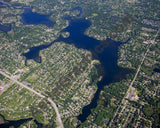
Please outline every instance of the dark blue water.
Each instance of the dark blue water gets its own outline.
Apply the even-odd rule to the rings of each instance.
[[[158,68],[156,68],[152,71],[159,73],[160,73],[160,69]]]
[[[47,15],[43,15],[36,13],[32,12],[32,10],[28,8],[21,8],[10,5],[0,2],[0,5],[4,5],[9,7],[13,7],[15,9],[22,9],[24,10],[24,14],[23,12],[21,16],[22,17],[21,22],[26,25],[27,24],[35,24],[33,25],[43,24],[49,27],[54,27],[52,26],[56,23],[54,22],[53,22],[48,18],[52,15],[51,14]],[[41,61],[42,61],[40,56],[39,55],[39,51],[49,47],[55,42],[50,43],[52,44],[47,45],[43,45],[36,47],[30,48],[30,51],[27,53],[23,53],[23,55],[27,58],[26,61],[26,66],[27,64],[27,59],[34,59],[36,62],[41,63]],[[3,119],[9,123],[7,123],[1,124],[0,127],[7,128],[11,126],[13,126],[17,127],[24,123],[25,122],[29,121],[30,119],[31,121],[31,118],[27,119],[23,119],[14,121],[10,120],[5,120],[5,118]],[[5,26],[0,24],[0,30],[6,33],[11,30],[12,27],[11,24],[9,26]],[[69,11],[80,10],[80,14],[77,16],[80,17],[82,13],[82,11],[80,7],[77,7],[72,10]],[[39,123],[35,120],[34,120],[39,128],[42,127],[42,124]],[[60,40],[64,40],[63,38],[59,37],[56,41]],[[73,18],[69,18],[70,20]]]
[[[26,24],[30,25],[34,25],[43,24],[49,27],[53,27],[55,23],[56,22],[54,22],[49,19],[52,14],[45,15],[32,12],[31,8],[26,8],[25,7],[24,12],[21,16],[22,17],[21,22],[26,25]]]
[[[6,120],[4,116],[0,114],[0,115],[6,123],[7,122],[9,123],[0,124],[0,128],[11,128],[9,127],[14,126],[14,128],[17,128],[22,124],[28,121],[32,120],[32,118],[24,119],[12,121]]]
[[[123,44],[122,42],[118,42],[112,41],[109,39],[107,39],[107,42],[110,42],[108,47],[104,49],[105,50],[101,53],[97,54],[97,59],[99,59],[104,69],[104,75],[103,79],[99,82],[98,83],[98,89],[91,103],[83,108],[82,113],[82,114],[78,116],[78,119],[84,122],[91,112],[91,109],[95,108],[97,105],[97,101],[99,98],[100,91],[103,90],[104,86],[109,84],[110,83],[117,82],[125,78],[126,74],[133,72],[130,69],[122,68],[117,65],[118,55],[118,49],[121,44]],[[61,37],[60,40],[65,42],[71,44],[73,43],[76,47],[81,48],[88,49],[86,50],[94,49],[94,47],[100,44],[100,41],[97,40],[93,38],[87,37],[89,36],[84,35],[85,30],[89,27],[90,27],[91,23],[87,20],[83,19],[79,19],[77,20],[71,20],[70,22],[70,26],[63,30],[63,31],[67,31],[70,32],[70,37],[66,39],[65,39]]]
[[[98,83],[98,89],[94,96],[91,103],[83,108],[82,113],[82,114],[78,116],[78,119],[82,122],[84,122],[91,112],[91,109],[95,108],[97,105],[97,101],[99,98],[100,91],[103,90],[104,86],[109,84],[110,83],[117,82],[125,78],[126,74],[130,73],[133,71],[132,70],[124,68],[122,68],[117,65],[118,55],[118,49],[121,44],[123,44],[122,42],[118,42],[112,41],[109,39],[106,40],[109,42],[110,42],[108,47],[104,49],[105,50],[101,53],[97,54],[97,56],[96,58],[100,60],[101,63],[104,70],[104,75],[103,79],[99,82]],[[84,34],[85,30],[91,25],[90,21],[83,19],[71,19],[70,22],[69,26],[65,29],[61,31],[64,32],[69,32],[70,34],[71,35],[67,38],[63,38],[61,35],[56,41],[50,43],[49,45],[42,45],[35,47],[30,48],[30,51],[26,53],[24,53],[22,54],[26,57],[26,61],[28,59],[34,59],[38,57],[39,59],[39,56],[40,58],[39,51],[50,47],[54,42],[58,41],[62,41],[69,44],[74,44],[77,48],[81,48],[89,50],[94,48],[96,46],[101,42],[93,38],[89,37]]]
[[[11,5],[10,5],[6,3],[0,2],[0,5],[5,5],[3,6],[11,7],[15,9],[23,9],[25,8],[18,7]]]
[[[51,46],[52,42],[50,45],[41,45],[39,46],[30,48],[29,52],[21,54],[26,57],[25,64],[27,67],[27,60],[32,59],[38,63],[41,63],[42,59],[41,61],[41,56],[39,56],[40,49],[41,50],[42,50],[49,47],[50,46]]]
[[[23,12],[21,16],[22,18],[21,22],[26,25],[27,24],[32,24],[36,25],[39,24],[43,24],[49,27],[54,27],[52,26],[56,23],[54,22],[53,22],[48,18],[53,14],[46,15],[42,15],[37,13],[33,13],[30,8],[21,8],[17,7],[7,4],[0,2],[0,5],[5,5],[3,6],[11,7],[15,9],[24,9],[24,14]],[[32,118],[17,120],[6,120],[4,116],[2,114],[1,117],[3,117],[4,120],[8,122],[9,123],[0,124],[0,128],[9,128],[10,126],[14,126],[16,128],[20,126],[22,124],[32,119]],[[0,31],[2,31],[6,33],[10,31],[12,29],[12,25],[10,24],[9,26],[1,25],[0,23]],[[33,55],[31,54],[30,56],[34,56],[33,57],[35,61],[40,63],[41,61],[41,57],[38,56],[33,54]],[[35,120],[33,121],[37,124],[38,128],[41,128],[43,125],[39,123]],[[33,51],[36,50],[40,50],[45,48],[46,47],[42,45],[42,46],[39,47],[39,49],[34,49],[33,47]]]
[[[12,26],[11,25],[11,24],[8,26],[0,24],[0,31],[2,31],[6,33],[10,31],[11,31]]]
[[[0,31],[2,31],[6,33],[10,31],[11,29],[11,24],[8,26],[0,24]],[[10,5],[0,2],[0,5],[4,5],[5,6],[10,7]]]
[[[0,128],[10,128],[12,126],[13,127],[14,125],[14,128],[17,128],[22,125],[22,124],[32,120],[36,123],[37,127],[38,128],[42,128],[43,126],[44,125],[40,123],[36,120],[33,120],[33,118],[24,119],[16,120],[9,120],[5,119],[5,117],[4,116],[0,114],[0,117],[2,117],[4,121],[5,122],[7,123],[0,124]]]
[[[95,108],[97,105],[97,100],[99,99],[99,95],[104,86],[109,84],[115,82],[119,81],[125,78],[126,74],[133,72],[130,69],[122,68],[117,65],[118,55],[118,49],[121,44],[123,44],[122,42],[118,42],[112,41],[109,38],[105,41],[110,42],[108,47],[104,49],[105,50],[101,53],[97,54],[96,59],[99,59],[101,63],[104,70],[104,74],[103,79],[99,82],[98,83],[98,89],[94,96],[94,97],[89,105],[85,106],[82,111],[82,114],[78,116],[78,119],[82,122],[84,122],[91,112],[91,109]],[[95,46],[99,45],[100,41],[97,40],[89,37],[84,34],[85,30],[91,25],[90,21],[83,19],[72,19],[72,17],[67,17],[69,18],[64,17],[68,20],[70,20],[70,24],[69,25],[66,29],[62,30],[62,33],[66,31],[70,33],[70,36],[68,38],[64,38],[61,36],[56,40],[48,45],[42,45],[35,47],[30,48],[29,52],[21,54],[26,57],[26,66],[27,64],[27,60],[32,59],[39,63],[41,63],[41,57],[39,54],[40,50],[42,50],[50,47],[54,42],[58,41],[62,41],[69,44],[74,44],[77,48],[81,48],[89,50],[91,49],[93,50]],[[49,27],[53,27],[54,23],[49,18],[51,14],[47,15],[43,15],[35,13],[32,12],[31,9],[26,8],[25,10],[24,8],[24,13],[21,15],[23,24],[33,24],[35,25],[40,24],[44,24]],[[82,10],[78,7],[73,9],[73,11],[77,9],[78,9]],[[82,11],[80,11],[80,15],[77,16],[81,16]],[[92,54],[94,55],[94,53],[92,50]]]
[[[5,5],[3,6],[11,7],[15,9],[21,9],[25,11],[21,14],[21,19],[22,17],[21,22],[25,25],[34,25],[43,24],[47,26],[48,27],[53,27],[56,22],[51,21],[50,18],[50,17],[53,13],[46,15],[36,13],[32,12],[32,8],[22,7],[18,7],[14,6],[4,3],[0,2],[0,5]],[[0,25],[0,29],[1,31],[1,27]]]
[[[0,2],[0,5],[3,5],[9,7],[11,6],[2,2]]]

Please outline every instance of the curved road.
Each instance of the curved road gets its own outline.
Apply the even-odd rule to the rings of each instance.
[[[61,117],[59,113],[58,109],[56,105],[51,99],[52,98],[47,98],[41,94],[37,92],[29,87],[18,81],[6,74],[4,71],[0,70],[0,74],[1,74],[6,77],[13,81],[15,83],[16,83],[26,89],[30,91],[31,92],[35,93],[37,95],[42,98],[46,98],[51,104],[54,108],[56,112],[57,116],[57,121],[59,125],[59,128],[64,128],[61,118]]]

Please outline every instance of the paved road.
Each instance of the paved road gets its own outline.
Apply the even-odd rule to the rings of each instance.
[[[147,54],[148,54],[149,51],[151,46],[152,46],[152,43],[151,43],[148,48],[141,62],[141,64],[140,64],[138,69],[135,75],[133,80],[132,81],[126,94],[127,97],[127,94],[135,81],[137,77],[143,63],[145,59]],[[153,42],[155,42],[155,40],[159,32],[159,29],[156,34],[154,40],[153,38]]]
[[[111,126],[111,125],[113,121],[113,120],[117,114],[119,109],[120,108],[123,101],[125,101],[124,105],[125,104],[126,104],[125,98],[129,92],[131,88],[137,77],[142,65],[145,59],[147,54],[148,54],[149,51],[151,46],[152,46],[152,42],[148,47],[146,52],[145,53],[145,54],[141,62],[141,64],[140,64],[136,73],[133,80],[132,81],[124,97],[122,100],[121,104],[120,104],[115,113],[109,125],[110,128]],[[155,42],[155,40],[160,30],[158,30],[156,34],[154,40],[153,38],[153,42]],[[125,105],[124,106],[125,108]]]
[[[60,127],[60,128],[64,128],[63,125],[60,114],[59,113],[58,109],[55,103],[49,98],[48,97],[48,101],[51,103],[55,110],[57,115],[57,119],[59,123]]]
[[[1,74],[6,77],[13,81],[15,83],[16,83],[21,86],[34,93],[40,97],[42,98],[46,98],[46,97],[39,93],[35,91],[29,87],[18,81],[11,77],[1,70],[0,69],[0,74]],[[64,128],[63,125],[59,112],[57,107],[55,103],[49,98],[47,100],[49,101],[54,108],[56,112],[57,116],[57,122],[59,122],[59,126],[60,124],[59,128]]]

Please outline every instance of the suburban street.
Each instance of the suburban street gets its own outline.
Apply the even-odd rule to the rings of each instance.
[[[1,74],[6,77],[13,81],[15,83],[16,83],[22,87],[30,91],[31,92],[35,93],[37,95],[42,98],[46,98],[46,97],[39,93],[29,87],[18,81],[6,74],[4,71],[0,70],[0,74]],[[59,113],[58,109],[55,103],[49,98],[46,99],[51,103],[51,104],[55,110],[55,111],[57,115],[57,120],[59,127],[57,128],[64,128],[63,125],[60,114]]]
[[[152,44],[151,42],[147,49],[144,55],[140,64],[134,77],[130,85],[129,86],[129,87],[126,93],[121,102],[114,115],[109,125],[110,128],[111,126],[111,125],[113,121],[113,120],[116,116],[118,112],[118,111],[120,108],[123,102],[124,104],[122,111],[126,106],[126,100],[125,99],[128,94],[130,91],[132,87],[132,86],[136,79],[140,70],[141,70],[141,67],[149,51],[151,46],[152,46]],[[154,40],[153,38],[153,42],[155,42],[155,40],[159,32],[159,29],[156,34]]]

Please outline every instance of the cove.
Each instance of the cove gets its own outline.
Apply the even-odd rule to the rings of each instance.
[[[50,16],[54,13],[46,14],[48,15],[43,14],[39,14],[34,12],[32,12],[32,8],[26,7],[18,7],[14,6],[4,3],[0,2],[0,5],[5,5],[3,6],[11,7],[15,9],[21,9],[25,11],[19,16],[21,16],[21,20],[20,21],[25,25],[37,25],[42,24],[47,26],[48,27],[53,27],[56,22],[51,21],[50,18]],[[3,26],[0,24],[0,30],[4,31],[5,32],[7,31],[8,32],[11,27]],[[76,8],[75,9],[76,11]]]
[[[132,73],[134,71],[133,70],[125,68],[122,68],[117,65],[118,55],[118,49],[121,44],[127,43],[128,42],[121,43],[123,42],[118,42],[108,39],[106,40],[111,42],[107,48],[105,48],[103,52],[98,54],[97,53],[98,57],[96,59],[100,60],[102,66],[104,71],[104,75],[101,81],[97,83],[98,87],[98,88],[90,104],[86,106],[82,109],[82,114],[79,115],[78,118],[81,122],[84,122],[86,119],[91,113],[91,109],[95,108],[97,105],[97,100],[99,99],[99,95],[101,91],[104,87],[105,86],[111,83],[120,81],[125,78],[126,74]],[[76,19],[68,18],[70,19],[69,24],[69,26],[60,32],[69,32],[70,34],[71,35],[67,38],[62,38],[64,37],[60,36],[56,40],[52,42],[48,45],[42,45],[30,48],[28,52],[26,53],[21,54],[26,57],[26,61],[30,59],[38,60],[37,59],[37,58],[41,58],[39,54],[40,50],[43,50],[50,47],[55,42],[60,41],[58,42],[62,41],[69,44],[73,44],[78,48],[82,48],[88,50],[92,49],[100,43],[100,41],[90,37],[84,34],[87,28],[89,28],[91,24],[89,20],[83,19]],[[40,60],[39,63],[41,62]]]
[[[53,27],[55,23],[56,22],[51,21],[49,18],[52,14],[53,13],[46,15],[40,14],[32,12],[32,9],[30,8],[25,8],[23,13],[21,15],[21,19],[22,17],[21,22],[25,25],[34,25],[43,24],[47,26],[48,27]]]
[[[97,54],[98,55],[96,59],[100,60],[102,66],[104,71],[104,75],[101,81],[97,83],[98,88],[90,104],[86,106],[82,109],[82,114],[79,115],[78,118],[83,123],[86,119],[91,113],[91,109],[95,108],[97,105],[97,100],[99,99],[99,95],[104,86],[108,85],[108,84],[120,81],[125,78],[126,74],[128,74],[134,72],[130,69],[124,68],[122,68],[117,65],[118,55],[118,49],[121,44],[128,43],[126,42],[120,42],[112,41],[109,39],[105,40],[108,42],[110,41],[111,42],[108,47],[104,49],[105,50],[101,53]],[[62,36],[59,36],[56,40],[52,42],[48,45],[42,45],[30,48],[28,53],[22,53],[22,55],[26,57],[26,63],[25,63],[27,66],[27,60],[32,59],[39,63],[44,60],[42,60],[40,55],[39,54],[40,51],[50,47],[50,46],[55,43],[53,42],[62,41],[69,44],[73,44],[78,48],[82,48],[87,50],[94,49],[94,47],[100,44],[100,41],[90,37],[86,36],[84,33],[90,26],[91,24],[89,20],[83,19],[78,19],[68,18],[69,22],[69,26],[60,32],[69,32],[70,34],[71,35],[67,38],[63,38]],[[29,8],[22,8],[25,11],[21,15],[22,18],[21,21],[24,25],[31,24],[35,25],[42,24],[43,24],[49,27],[53,27],[54,23],[49,18],[51,14],[46,15],[42,15],[37,13],[31,12],[33,11]],[[80,14],[82,13],[81,9],[78,7],[71,10],[73,11],[77,9],[80,10]],[[21,8],[13,7],[13,8],[17,9],[21,9]],[[7,6],[11,6],[9,5],[5,4]],[[5,5],[3,3],[0,3],[1,4]],[[79,14],[78,17],[80,16]]]
[[[8,26],[0,24],[0,31],[2,31],[6,33],[10,31],[12,27],[11,24]]]
[[[5,117],[4,116],[0,114],[0,115],[3,119],[6,123],[7,122],[8,123],[0,124],[0,128],[8,128],[12,126],[14,126],[16,128],[20,126],[22,124],[31,120],[33,119],[31,118],[25,119],[15,120],[11,120],[13,121],[5,119]]]
[[[36,120],[35,119],[33,120],[33,118],[22,119],[18,120],[9,120],[5,119],[5,117],[4,116],[0,114],[0,118],[1,116],[2,118],[3,119],[5,123],[1,124],[0,123],[0,128],[9,128],[13,126],[15,127],[13,128],[17,128],[22,125],[22,124],[32,120],[35,122],[37,126],[37,128],[42,128],[43,126],[44,125],[40,123]]]

